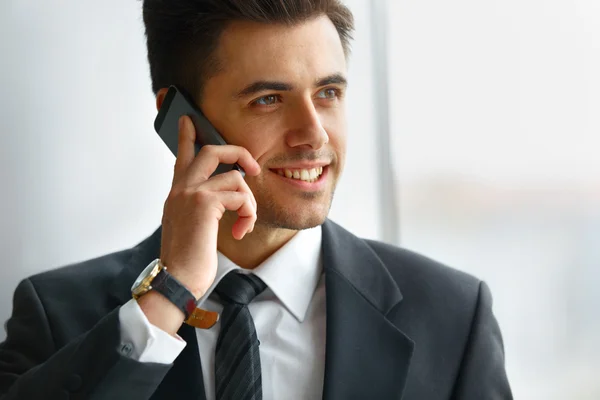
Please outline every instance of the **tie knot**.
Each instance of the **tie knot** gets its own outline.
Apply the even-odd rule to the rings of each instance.
[[[267,285],[259,278],[252,274],[240,274],[234,271],[227,274],[219,283],[216,287],[215,290],[224,302],[229,303],[235,303],[243,305],[247,305],[259,294],[264,291]]]

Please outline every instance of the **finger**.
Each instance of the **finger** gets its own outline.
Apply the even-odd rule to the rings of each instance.
[[[236,211],[238,215],[238,218],[234,224],[232,231],[233,237],[239,240],[243,238],[247,233],[252,231],[256,220],[256,210],[246,193],[234,192],[228,191],[230,192],[218,192],[217,195],[218,200],[226,210]]]
[[[190,182],[200,183],[207,180],[214,172],[220,163],[225,164],[239,164],[249,176],[257,176],[260,172],[260,166],[252,156],[249,151],[242,147],[231,145],[204,145],[198,155],[189,167],[186,179]]]
[[[244,238],[246,234],[250,233],[254,230],[255,219],[251,219],[247,217],[239,217],[236,221],[232,227],[232,236],[237,239],[240,240]]]
[[[254,195],[246,182],[242,176],[238,171],[233,170],[228,172],[214,176],[201,184],[202,189],[214,192],[227,191],[236,191],[248,194],[255,209],[256,209],[257,205]]]
[[[195,156],[195,142],[196,134],[194,126],[191,120],[188,116],[184,115],[178,121],[179,130],[178,137],[178,148],[175,166],[174,181],[180,180],[194,160]]]

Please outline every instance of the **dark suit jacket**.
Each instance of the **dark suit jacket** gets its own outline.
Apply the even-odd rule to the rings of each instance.
[[[367,399],[381,400],[388,399],[421,400],[461,399],[478,400],[512,399],[505,371],[503,344],[498,326],[491,309],[492,303],[488,287],[481,281],[411,252],[378,242],[358,238],[328,220],[323,226],[323,261],[326,284],[326,355],[323,399],[332,400]],[[200,361],[194,329],[184,324],[178,333],[189,343],[173,365],[139,363],[127,357],[128,347],[120,342],[118,307],[130,299],[130,287],[141,270],[159,254],[160,229],[136,247],[71,266],[43,273],[22,281],[15,292],[13,313],[7,324],[7,340],[0,345],[0,400],[82,399],[205,399]]]

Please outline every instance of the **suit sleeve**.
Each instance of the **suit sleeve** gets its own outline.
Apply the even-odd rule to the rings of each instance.
[[[475,311],[468,340],[463,357],[460,370],[452,399],[457,400],[512,400],[513,398],[505,369],[504,345],[500,330],[492,309],[492,298],[489,288],[485,283],[481,282]]]
[[[121,398],[145,400],[150,398],[170,368],[172,364],[141,363],[128,356],[132,350],[132,344],[120,342],[119,308],[115,309],[101,320],[90,330],[58,350],[53,340],[51,328],[42,304],[31,281],[25,280],[20,283],[15,292],[14,299],[13,314],[6,324],[6,341],[0,344],[0,400],[85,399],[95,399],[99,400]]]

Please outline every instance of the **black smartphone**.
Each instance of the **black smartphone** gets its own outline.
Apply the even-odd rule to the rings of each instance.
[[[225,141],[196,105],[192,98],[180,88],[175,86],[170,86],[162,105],[154,122],[154,126],[157,133],[176,157],[178,146],[178,136],[179,132],[178,125],[179,118],[184,115],[188,115],[191,119],[194,125],[196,132],[195,154],[198,154],[202,146],[209,144],[212,145],[226,145]],[[244,177],[245,171],[237,164],[220,164],[212,175],[214,175],[230,171],[234,169],[240,171]]]

